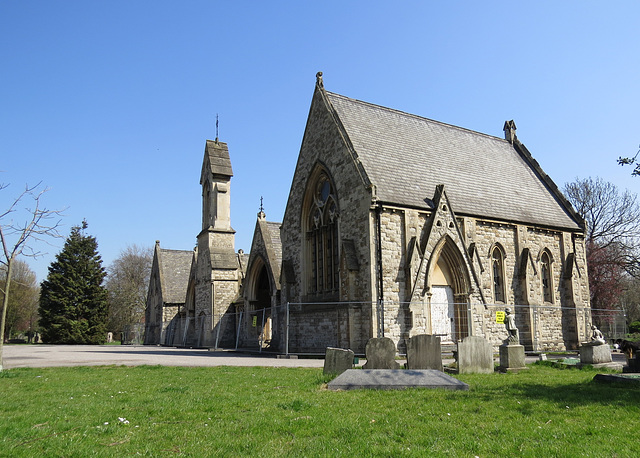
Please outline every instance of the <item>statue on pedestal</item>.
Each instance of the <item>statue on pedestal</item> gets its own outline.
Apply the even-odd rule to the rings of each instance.
[[[505,317],[504,322],[506,330],[509,334],[507,338],[504,343],[507,345],[516,344],[514,345],[519,345],[519,332],[516,326],[515,319],[515,315],[511,314],[511,308],[507,307],[505,310]]]
[[[606,343],[602,333],[595,325],[591,326],[592,331],[591,340],[587,342],[582,342],[581,345],[584,346],[594,346],[603,345]]]
[[[519,337],[519,332],[516,323],[515,316],[512,312],[511,308],[507,307],[505,310],[504,324],[509,336],[507,338],[499,348],[500,360],[500,370],[502,371],[521,370],[526,369],[524,346],[520,344]]]

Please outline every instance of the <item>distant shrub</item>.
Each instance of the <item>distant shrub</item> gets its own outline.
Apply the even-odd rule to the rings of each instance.
[[[640,333],[640,321],[635,321],[631,323],[630,323],[628,328],[628,332],[631,334]]]

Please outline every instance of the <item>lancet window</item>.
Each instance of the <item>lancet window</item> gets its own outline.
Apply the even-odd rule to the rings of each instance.
[[[499,303],[505,303],[504,276],[504,257],[501,249],[497,246],[495,246],[492,251],[491,261],[492,263],[494,302]]]
[[[549,255],[546,251],[542,253],[542,255],[540,259],[541,263],[541,273],[543,296],[544,302],[553,303],[553,293],[552,295],[553,288],[552,281],[551,260]]]

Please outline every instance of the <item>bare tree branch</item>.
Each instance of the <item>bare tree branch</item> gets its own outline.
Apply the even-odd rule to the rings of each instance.
[[[42,199],[49,188],[40,188],[41,182],[33,186],[26,185],[24,190],[18,197],[13,200],[8,209],[0,214],[0,243],[2,247],[2,252],[0,256],[0,263],[6,266],[7,273],[4,288],[4,295],[0,320],[0,372],[2,368],[2,353],[4,341],[4,330],[14,262],[18,256],[37,257],[43,253],[34,249],[32,243],[44,241],[51,237],[57,238],[62,236],[58,231],[63,210],[50,210],[43,206]],[[14,216],[19,210],[20,205],[26,201],[31,202],[23,210],[26,214],[24,221],[16,222]],[[0,190],[6,189],[8,185],[0,183]]]
[[[640,206],[636,195],[627,191],[621,192],[614,184],[606,182],[599,178],[578,179],[565,185],[564,190],[566,196],[580,215],[584,218],[586,225],[586,249],[591,305],[595,308],[606,309],[620,306],[627,281],[633,277],[640,278],[640,251],[637,244],[640,239]]]
[[[571,183],[567,183],[564,188],[565,194],[576,210],[585,220],[587,227],[586,237],[595,249],[607,249],[611,253],[616,253],[617,261],[622,262],[628,271],[633,271],[632,267],[640,261],[640,254],[637,247],[640,236],[640,205],[636,196],[628,191],[620,192],[614,184],[606,182],[599,178],[589,178],[585,179],[577,179]]]
[[[153,255],[153,249],[149,247],[141,247],[134,244],[126,247],[108,268],[106,287],[109,292],[109,330],[115,332],[122,332],[127,326],[139,324],[144,320],[144,312],[146,304],[149,280]]]

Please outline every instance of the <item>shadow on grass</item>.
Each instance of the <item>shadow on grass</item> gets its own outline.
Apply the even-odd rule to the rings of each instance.
[[[604,405],[635,406],[640,407],[640,386],[622,382],[602,383],[594,380],[595,375],[608,371],[599,371],[593,368],[577,369],[561,369],[553,368],[546,364],[535,364],[532,368],[532,374],[508,374],[502,383],[490,386],[484,386],[481,391],[488,401],[500,397],[510,396],[517,398],[525,398],[531,401],[543,401],[556,403],[560,406],[579,406]]]
[[[574,405],[588,405],[592,404],[615,405],[633,405],[640,406],[640,389],[621,383],[604,384],[592,381],[588,383],[559,386],[549,389],[548,385],[542,385],[533,383],[521,384],[514,387],[514,391],[520,392],[524,396],[532,400],[543,399],[560,403],[570,403]]]

